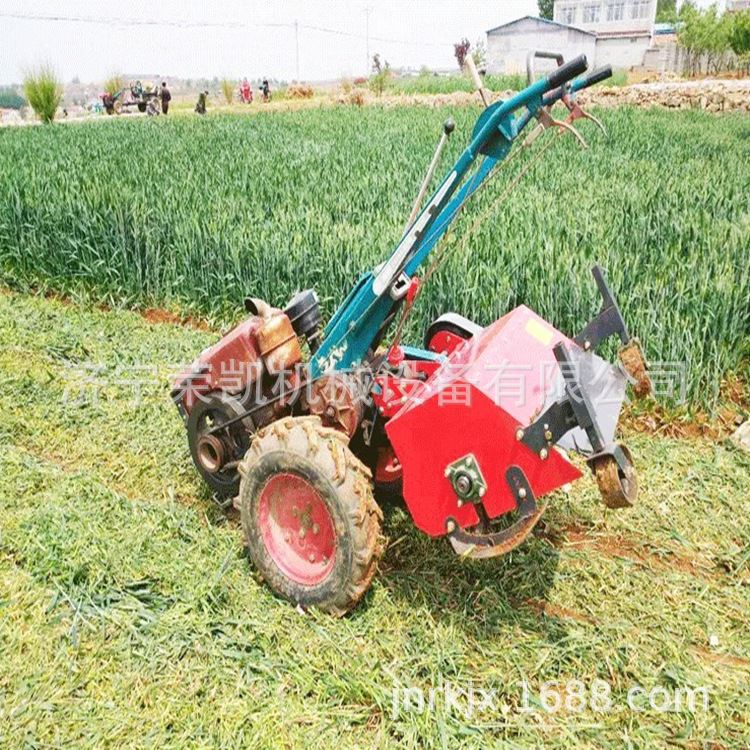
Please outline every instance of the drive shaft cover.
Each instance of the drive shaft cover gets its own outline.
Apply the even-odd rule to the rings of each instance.
[[[416,525],[426,533],[435,536],[445,534],[447,518],[454,518],[463,529],[478,524],[479,518],[474,503],[462,502],[446,472],[448,467],[469,453],[476,460],[487,486],[481,500],[490,519],[516,509],[516,501],[506,480],[507,467],[515,465],[523,471],[536,497],[540,497],[580,477],[582,473],[554,448],[543,458],[517,439],[518,428],[527,425],[540,413],[552,384],[560,374],[552,349],[560,341],[576,346],[528,308],[521,306],[502,318],[456,350],[451,356],[388,423],[386,429],[403,468],[403,491],[405,500]]]

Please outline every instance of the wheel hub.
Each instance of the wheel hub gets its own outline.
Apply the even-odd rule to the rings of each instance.
[[[251,418],[246,415],[246,408],[240,400],[224,392],[217,392],[200,397],[190,410],[187,422],[187,436],[192,458],[203,478],[211,489],[222,497],[231,497],[237,494],[239,487],[239,476],[236,469],[236,462],[242,458],[249,447],[254,426]],[[227,422],[232,422],[227,428],[216,431],[213,429]],[[243,418],[237,421],[238,416]]]
[[[331,375],[320,378],[312,385],[308,399],[308,405],[310,413],[320,417],[324,425],[329,426],[344,432],[350,437],[354,435],[361,421],[363,411],[361,397],[354,380],[338,375]]]
[[[271,477],[262,488],[259,504],[259,518],[262,538],[270,556],[283,573],[297,583],[305,585],[315,585],[324,581],[333,568],[337,544],[334,522],[327,505],[320,494],[312,484],[298,475],[289,473],[280,473]]]
[[[197,449],[198,459],[205,470],[212,474],[218,472],[224,464],[225,456],[224,446],[221,440],[213,435],[204,435],[199,439]]]

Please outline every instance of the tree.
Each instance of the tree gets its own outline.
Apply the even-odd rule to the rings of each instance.
[[[372,69],[373,73],[370,79],[369,84],[372,91],[381,96],[386,87],[391,76],[391,71],[389,61],[382,63],[380,58],[380,54],[376,53],[373,57]]]
[[[454,53],[460,69],[463,70],[465,61],[470,49],[471,45],[468,39],[465,37],[457,43],[454,44]]]
[[[734,14],[729,32],[729,43],[732,50],[738,57],[744,58],[750,54],[750,10]]]
[[[539,17],[547,19],[552,20],[554,15],[554,0],[538,0],[538,7]]]
[[[730,34],[733,22],[730,14],[720,14],[715,4],[702,11],[693,3],[686,0],[679,12],[678,44],[686,51],[686,69],[688,74],[695,75],[706,73],[716,73],[728,66],[730,54]]]
[[[657,6],[656,21],[660,23],[672,23],[676,21],[677,15],[676,0],[657,0]]]
[[[45,123],[51,123],[54,119],[63,95],[63,87],[51,66],[44,65],[25,74],[23,84],[24,94],[30,105],[39,118]]]

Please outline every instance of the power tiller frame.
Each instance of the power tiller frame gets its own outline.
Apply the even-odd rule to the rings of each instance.
[[[582,116],[574,94],[612,74],[608,68],[584,77],[586,58],[581,55],[507,100],[489,104],[474,66],[472,71],[486,106],[475,125],[471,141],[428,200],[421,206],[442,149],[455,126],[448,120],[404,234],[387,260],[362,276],[324,328],[315,291],[298,292],[282,311],[252,297],[244,303],[250,315],[193,363],[174,383],[172,396],[186,424],[191,455],[200,474],[214,492],[239,509],[249,553],[261,575],[276,592],[303,606],[315,606],[339,615],[350,609],[367,590],[382,551],[381,514],[373,489],[401,493],[416,526],[433,537],[446,536],[458,554],[479,559],[505,553],[524,541],[543,513],[541,497],[581,476],[567,452],[582,452],[594,472],[605,503],[614,508],[633,504],[638,482],[630,453],[614,437],[628,379],[643,396],[651,387],[638,341],[631,337],[601,268],[592,269],[602,301],[600,313],[571,339],[523,305],[484,328],[453,312],[442,316],[429,327],[423,349],[400,344],[403,321],[420,289],[417,273],[462,208],[506,158],[528,122],[537,118],[540,128],[572,129],[572,121]],[[614,367],[594,352],[610,335],[620,337],[620,364]],[[554,120],[550,110],[560,100],[571,112],[565,122]],[[525,376],[513,389],[496,387],[509,372]],[[400,310],[401,318],[388,348],[381,345]]]

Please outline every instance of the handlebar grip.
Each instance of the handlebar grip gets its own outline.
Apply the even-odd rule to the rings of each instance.
[[[613,71],[611,65],[609,65],[599,68],[594,71],[580,82],[575,85],[576,90],[581,90],[587,88],[607,79],[613,76]]]
[[[547,78],[548,90],[553,89],[561,86],[570,80],[580,75],[586,71],[588,66],[586,55],[582,55],[555,69]]]

